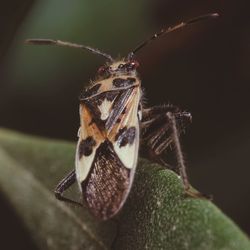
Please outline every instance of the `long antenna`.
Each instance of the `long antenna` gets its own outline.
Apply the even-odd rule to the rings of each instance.
[[[181,22],[181,23],[174,26],[163,29],[146,40],[137,46],[133,51],[129,53],[128,58],[132,58],[134,54],[144,47],[145,46],[161,36],[166,34],[184,27],[190,24],[204,20],[212,18],[216,18],[220,16],[219,15],[218,13],[208,13],[210,14],[203,15],[189,20],[185,22]]]
[[[39,45],[54,45],[66,47],[81,49],[87,50],[95,54],[100,55],[106,58],[111,61],[115,61],[114,60],[110,55],[100,51],[98,49],[92,48],[88,46],[77,44],[69,42],[59,40],[45,39],[28,39],[24,42],[28,44]]]

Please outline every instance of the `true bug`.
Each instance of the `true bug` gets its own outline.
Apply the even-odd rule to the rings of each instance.
[[[201,20],[219,16],[215,13],[198,17],[160,31],[139,45],[124,59],[116,61],[109,55],[91,47],[71,43],[58,40],[42,39],[30,39],[25,41],[30,44],[47,45],[56,45],[84,49],[104,57],[108,60],[107,64],[98,69],[97,80],[80,95],[80,121],[81,125],[78,133],[79,137],[75,160],[75,169],[68,174],[58,185],[55,190],[55,195],[57,199],[75,204],[82,205],[81,203],[70,199],[63,196],[63,192],[67,189],[77,180],[84,199],[91,212],[100,219],[105,220],[111,218],[120,211],[129,193],[133,180],[136,167],[139,148],[139,142],[147,157],[159,162],[163,162],[162,155],[169,145],[174,144],[178,166],[177,169],[183,181],[185,191],[189,192],[190,187],[186,173],[179,137],[180,134],[191,120],[191,114],[171,105],[167,105],[145,108],[142,103],[142,97],[141,82],[137,74],[137,68],[140,64],[133,58],[136,52],[155,39],[165,34]]]

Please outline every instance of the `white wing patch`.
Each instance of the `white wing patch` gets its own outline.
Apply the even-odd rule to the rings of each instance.
[[[139,140],[139,126],[137,126],[135,127],[136,131],[135,136],[132,144],[128,143],[124,146],[120,146],[120,143],[118,142],[117,141],[114,145],[114,149],[118,156],[121,161],[126,168],[131,169],[133,168],[137,161],[138,154]]]
[[[91,167],[95,156],[96,148],[93,151],[89,156],[82,156],[79,160],[79,145],[81,141],[81,138],[78,142],[76,154],[75,158],[76,174],[77,179],[79,184],[86,179]],[[81,186],[80,187],[81,189]]]
[[[99,109],[101,113],[101,120],[106,120],[109,116],[111,108],[113,102],[107,100],[107,98],[105,98],[101,104],[101,105],[98,106]]]

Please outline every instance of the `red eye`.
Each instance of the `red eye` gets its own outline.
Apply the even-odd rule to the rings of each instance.
[[[131,62],[131,67],[132,65],[134,69],[135,68],[139,67],[139,62],[135,60],[134,60],[132,61]]]
[[[98,74],[101,75],[105,73],[107,69],[107,67],[103,66],[101,66],[98,70]]]

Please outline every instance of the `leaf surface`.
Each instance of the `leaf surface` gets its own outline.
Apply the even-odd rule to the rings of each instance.
[[[128,199],[120,214],[113,219],[106,222],[101,222],[92,217],[86,208],[80,208],[57,201],[54,197],[53,189],[62,177],[74,167],[74,155],[75,145],[62,141],[56,141],[25,135],[7,130],[0,129],[0,185],[1,191],[6,196],[28,230],[32,239],[39,249],[161,249],[180,250],[184,249],[225,250],[250,249],[249,239],[234,223],[209,201],[200,199],[189,198],[184,195],[181,181],[176,174],[157,165],[142,159],[138,165],[134,184]],[[66,195],[79,200],[80,194],[76,184]]]

